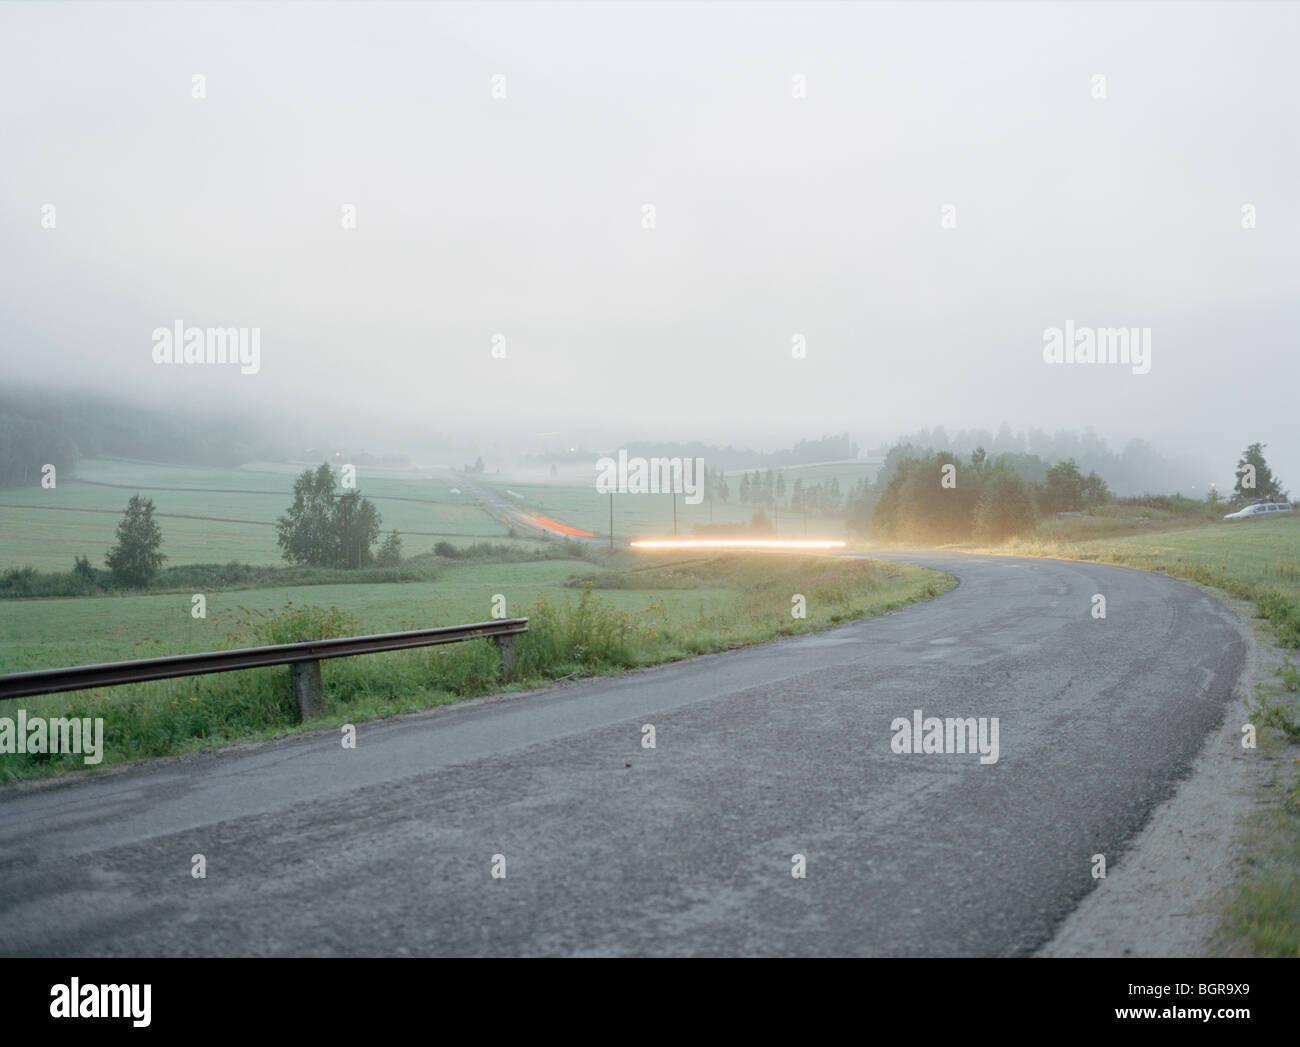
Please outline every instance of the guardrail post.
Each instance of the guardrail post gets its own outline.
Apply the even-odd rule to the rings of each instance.
[[[290,684],[300,721],[318,718],[324,714],[324,705],[323,686],[319,661],[294,662],[290,664]]]
[[[493,639],[497,647],[501,660],[503,678],[509,678],[513,673],[516,661],[515,634],[493,636]]]

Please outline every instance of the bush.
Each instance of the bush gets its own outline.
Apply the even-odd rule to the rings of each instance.
[[[976,537],[983,541],[1002,542],[1032,530],[1036,523],[1036,514],[1029,486],[1014,473],[994,473],[985,483],[975,511],[974,528]]]
[[[927,458],[901,464],[896,475],[903,478],[897,493],[895,536],[907,540],[935,544],[969,539],[972,531],[972,520],[979,493],[979,482],[973,469],[945,452]],[[956,487],[944,487],[941,483],[946,465],[956,465]]]
[[[382,544],[375,558],[376,564],[382,567],[387,566],[396,566],[400,564],[402,557],[402,543],[399,532],[394,530]]]
[[[150,591],[190,591],[331,584],[370,584],[436,580],[438,573],[437,563],[427,556],[413,557],[396,566],[357,569],[331,568],[259,566],[238,563],[174,565],[160,569],[146,588]],[[33,568],[11,569],[0,577],[0,598],[71,596],[84,595],[112,587],[106,572],[96,570],[87,562],[67,572],[39,572]]]
[[[53,597],[82,596],[96,589],[96,582],[87,582],[84,576],[76,569],[66,572],[40,572],[29,566],[21,568],[7,569],[0,578],[0,598]]]
[[[359,635],[365,635],[356,617],[333,606],[327,608],[309,604],[296,607],[290,600],[279,613],[269,614],[240,607],[240,615],[229,634],[228,642],[231,647],[240,647],[284,644]]]
[[[37,577],[37,573],[33,567],[29,566],[21,568],[14,568],[6,570],[0,583],[8,594],[23,597],[33,595]]]
[[[1260,592],[1254,599],[1262,616],[1271,622],[1276,630],[1281,644],[1289,648],[1300,648],[1300,609],[1293,600],[1283,593],[1271,589]]]
[[[82,581],[87,588],[95,587],[98,583],[96,572],[87,557],[75,556],[73,574]]]
[[[610,667],[626,667],[636,664],[633,642],[634,627],[628,612],[619,612],[593,592],[590,585],[584,585],[578,601],[555,608],[541,593],[529,615],[529,631],[517,637],[518,670],[523,675],[555,676],[569,670],[590,671]]]

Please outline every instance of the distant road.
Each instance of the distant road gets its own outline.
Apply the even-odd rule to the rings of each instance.
[[[608,545],[608,538],[597,535],[573,535],[565,534],[539,523],[516,502],[466,478],[463,474],[457,474],[454,483],[482,502],[488,515],[509,526],[517,527],[526,534],[578,541],[585,544]]]
[[[935,554],[895,557],[954,573],[962,584],[946,595],[875,619],[738,651],[358,727],[358,749],[343,750],[335,730],[40,788],[0,789],[0,953],[64,955],[355,954],[747,954],[1023,955],[1034,951],[1092,887],[1092,854],[1114,862],[1217,725],[1244,661],[1238,623],[1221,604],[1181,580],[1105,565]],[[1000,717],[999,761],[983,766],[975,754],[900,755],[891,751],[891,722],[920,708],[927,716]],[[1089,616],[1095,592],[1107,597],[1106,620]],[[207,879],[191,878],[191,857],[206,856]],[[642,724],[654,724],[657,748],[641,748]],[[806,879],[791,878],[793,855],[806,855]],[[493,855],[504,855],[506,878],[491,878]]]

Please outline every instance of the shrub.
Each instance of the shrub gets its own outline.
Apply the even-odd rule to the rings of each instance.
[[[33,567],[27,566],[22,568],[13,568],[6,570],[0,582],[8,594],[18,596],[33,596],[36,585],[37,573]]]
[[[402,542],[399,532],[395,530],[385,539],[376,555],[376,564],[380,566],[396,566],[400,564],[402,557]]]
[[[577,602],[555,607],[541,593],[529,615],[529,631],[517,637],[518,670],[524,675],[558,675],[566,670],[593,671],[603,667],[626,667],[636,664],[633,640],[635,631],[630,614],[615,609],[593,592],[590,585],[584,585]]]
[[[1262,616],[1271,622],[1277,632],[1281,645],[1290,648],[1300,648],[1300,609],[1294,600],[1283,593],[1267,588],[1256,595],[1255,602]]]
[[[81,581],[87,589],[98,585],[97,574],[87,557],[75,556],[73,575]]]
[[[1030,487],[1014,473],[994,473],[984,484],[975,512],[974,525],[975,534],[981,541],[1002,542],[1032,530],[1037,522]]]
[[[356,618],[334,606],[327,608],[309,604],[296,607],[290,600],[279,613],[269,614],[240,607],[240,614],[229,634],[230,645],[236,647],[284,644],[349,636],[363,635],[363,631]]]

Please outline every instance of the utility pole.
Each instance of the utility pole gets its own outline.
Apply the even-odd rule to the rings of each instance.
[[[675,538],[677,535],[677,516],[676,512],[675,489],[672,494],[673,504],[673,532]]]
[[[613,551],[614,545],[614,495],[612,490],[610,493],[610,520],[609,547]]]
[[[348,511],[349,507],[349,500],[347,495],[343,496],[344,519],[343,523],[345,551],[345,561],[348,568],[352,567],[352,551],[349,536],[349,515]]]

